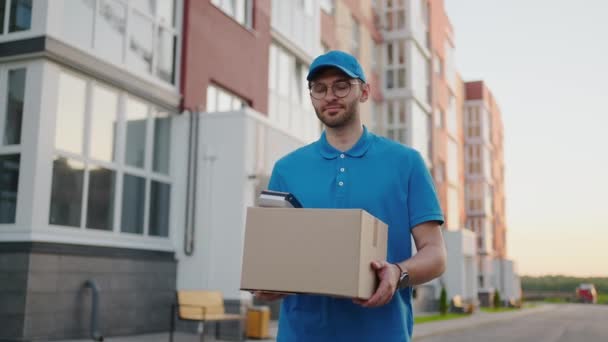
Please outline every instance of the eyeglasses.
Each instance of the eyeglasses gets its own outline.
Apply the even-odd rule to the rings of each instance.
[[[331,87],[332,92],[336,97],[341,98],[348,96],[352,87],[351,84],[360,84],[360,82],[353,80],[340,80],[342,81],[337,81],[332,84]],[[318,100],[324,99],[327,94],[327,85],[320,83],[316,83],[311,85],[310,90],[310,95],[314,98]]]

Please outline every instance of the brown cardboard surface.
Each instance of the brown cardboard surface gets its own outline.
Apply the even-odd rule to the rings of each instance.
[[[373,293],[377,285],[376,275],[369,264],[374,260],[386,260],[387,234],[387,225],[361,209],[328,209],[248,208],[245,236],[241,289],[297,293],[321,294],[355,298],[369,298]]]

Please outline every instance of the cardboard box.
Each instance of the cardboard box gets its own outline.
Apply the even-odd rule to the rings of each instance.
[[[258,290],[280,292],[318,294],[355,298],[370,298],[377,286],[377,277],[371,267],[372,260],[386,260],[387,238],[388,230],[386,224],[361,209],[248,208],[247,213],[241,284],[241,290]]]

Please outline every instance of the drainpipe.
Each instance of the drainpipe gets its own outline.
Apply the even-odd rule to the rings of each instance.
[[[91,318],[90,335],[93,341],[104,341],[104,337],[99,333],[98,328],[98,309],[99,293],[99,289],[97,285],[94,280],[88,279],[90,280],[85,281],[84,286],[86,288],[91,288],[92,292],[92,299]]]

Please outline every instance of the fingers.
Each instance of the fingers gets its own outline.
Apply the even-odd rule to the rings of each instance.
[[[392,299],[394,292],[394,287],[389,279],[390,275],[387,271],[390,264],[385,261],[374,261],[370,264],[375,271],[380,279],[380,283],[377,289],[374,294],[370,298],[366,300],[356,299],[353,300],[354,303],[365,307],[375,307],[384,305],[388,303]]]

